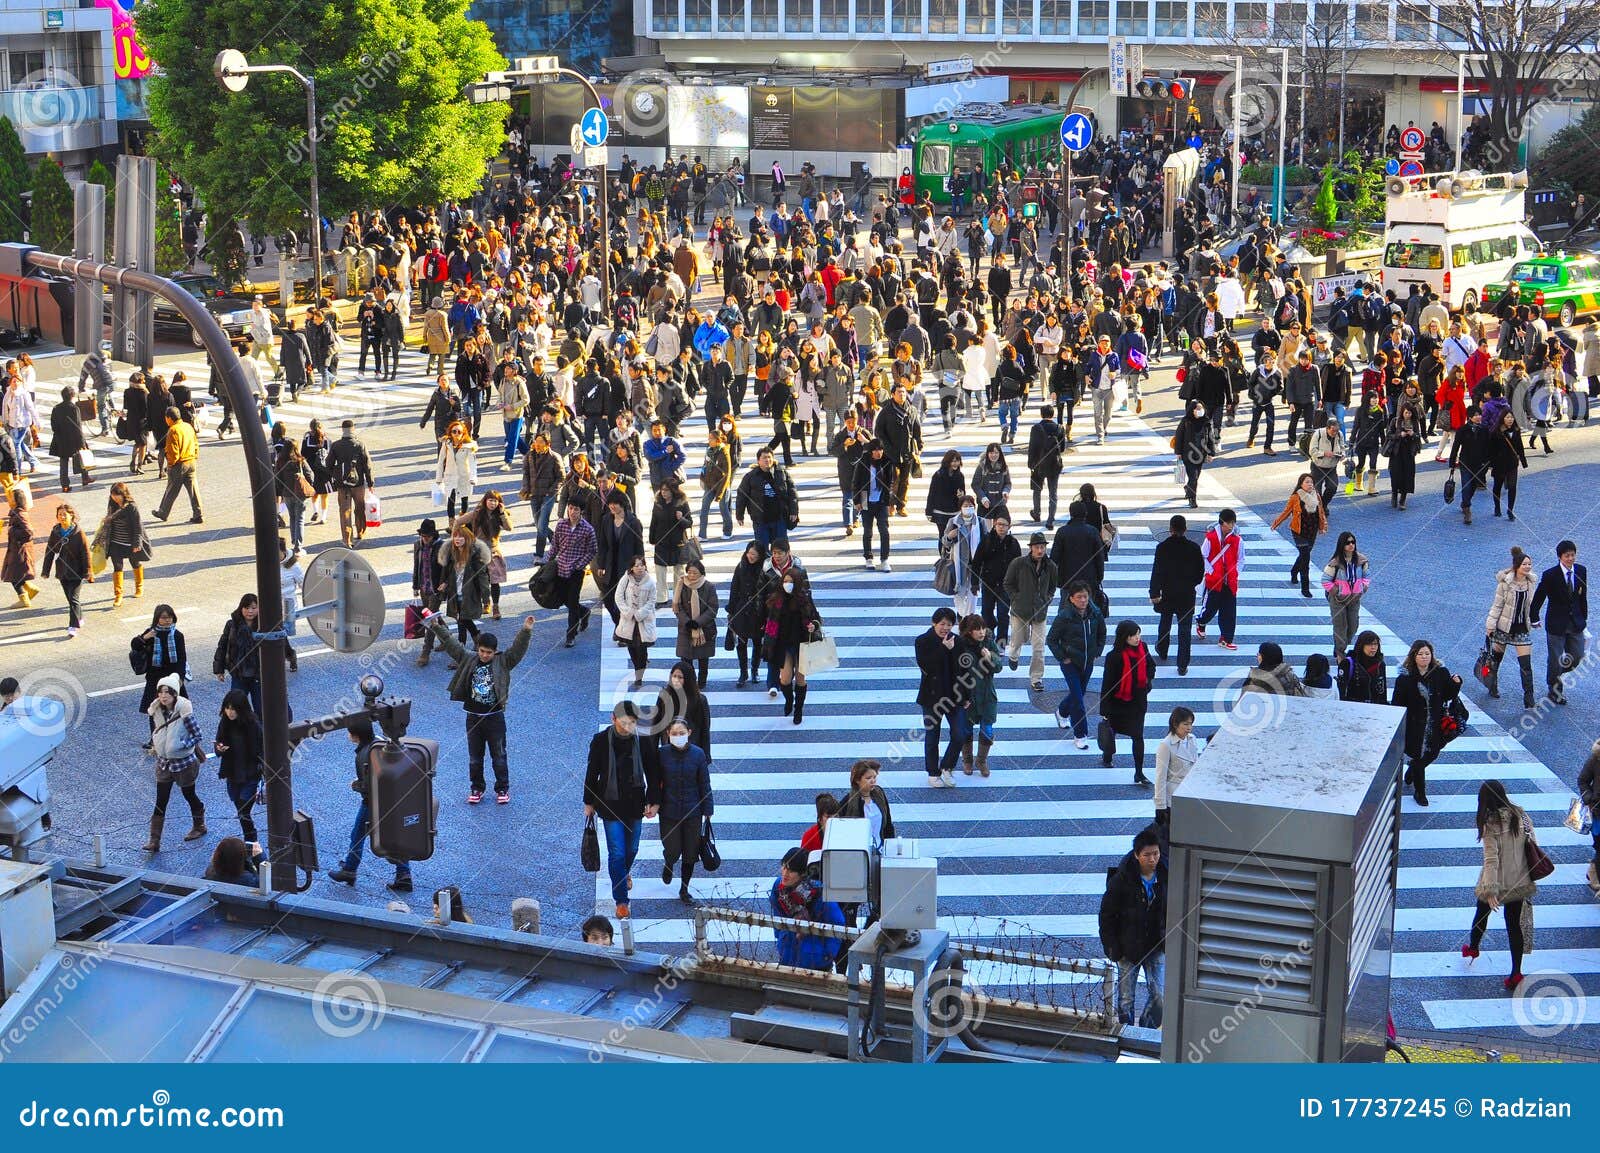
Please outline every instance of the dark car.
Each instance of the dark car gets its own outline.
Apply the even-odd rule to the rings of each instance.
[[[171,280],[204,304],[223,328],[232,343],[237,346],[243,342],[253,301],[251,297],[230,293],[219,279],[212,275],[197,273],[179,273],[171,276]],[[196,348],[203,346],[199,336],[171,303],[157,298],[153,305],[154,325],[158,334],[187,336]]]

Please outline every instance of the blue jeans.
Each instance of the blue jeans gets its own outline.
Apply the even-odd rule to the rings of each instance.
[[[31,443],[31,430],[28,428],[10,429],[10,434],[16,449],[16,453],[19,465],[25,461],[32,461],[37,468],[38,460],[32,450]]]
[[[998,406],[999,420],[1002,432],[1009,438],[1014,438],[1017,431],[1021,405],[1020,400],[1001,400]]]
[[[1138,1017],[1139,1027],[1158,1029],[1162,1025],[1165,961],[1164,952],[1157,952],[1138,962],[1118,961],[1118,1015],[1123,1024],[1131,1025],[1135,1024],[1134,1007],[1139,971],[1143,971],[1146,981],[1146,1008]]]
[[[361,800],[351,832],[348,850],[341,867],[347,871],[354,872],[359,868],[364,852],[370,824],[370,810],[367,798],[363,796]],[[412,877],[409,862],[394,862],[396,880]]]
[[[261,683],[259,677],[246,679],[230,673],[229,689],[243,691],[248,694],[252,707],[257,717],[263,716],[262,695]]]
[[[1066,685],[1066,695],[1057,710],[1059,715],[1070,719],[1074,736],[1080,740],[1088,737],[1088,729],[1084,699],[1087,674],[1072,663],[1066,662],[1060,666]]]
[[[731,536],[733,531],[731,486],[720,498],[708,490],[703,493],[700,515],[700,535],[703,537],[707,535],[708,522],[710,510],[714,503],[720,510],[722,521],[722,533],[724,537]]]
[[[1345,420],[1346,416],[1346,406],[1341,403],[1328,403],[1324,408],[1337,419],[1341,436],[1344,436],[1346,432]]]
[[[557,499],[557,494],[551,494],[538,504],[535,511],[536,533],[536,553],[542,555],[546,552],[546,544],[552,535],[550,523]]]
[[[858,511],[850,494],[845,492],[842,496],[842,524],[844,528],[849,529],[857,523],[858,517]]]
[[[783,521],[753,525],[754,541],[769,553],[772,543],[780,541],[788,544],[787,529],[787,523]]]
[[[603,824],[607,849],[607,866],[612,885],[613,900],[618,904],[625,904],[629,901],[627,881],[639,850],[643,822],[639,820],[628,822],[604,819]]]
[[[505,432],[504,462],[510,465],[514,460],[520,444],[523,421],[523,417],[503,417]]]

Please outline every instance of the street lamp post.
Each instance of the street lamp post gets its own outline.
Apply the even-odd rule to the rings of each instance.
[[[1485,53],[1458,53],[1457,80],[1456,88],[1457,100],[1457,115],[1454,129],[1453,168],[1452,175],[1457,174],[1461,171],[1464,136],[1465,96],[1466,69],[1468,63],[1485,59]]]
[[[323,282],[322,218],[320,212],[317,148],[318,130],[316,112],[315,79],[288,65],[249,65],[242,52],[232,49],[224,49],[215,57],[213,69],[219,83],[230,92],[240,92],[245,88],[251,75],[266,73],[281,73],[293,76],[306,90],[308,158],[311,171],[310,188],[310,210],[312,218],[312,250],[315,282],[314,299],[321,297]],[[292,302],[283,301],[285,309]]]
[[[1274,182],[1274,224],[1281,228],[1283,224],[1284,204],[1286,196],[1286,134],[1288,115],[1288,78],[1291,47],[1281,46],[1275,49],[1281,56],[1279,127],[1279,138],[1277,156],[1277,165]]]

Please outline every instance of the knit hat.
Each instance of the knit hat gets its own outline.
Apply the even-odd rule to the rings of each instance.
[[[158,680],[156,688],[170,690],[174,696],[181,696],[182,679],[179,673],[172,673]]]

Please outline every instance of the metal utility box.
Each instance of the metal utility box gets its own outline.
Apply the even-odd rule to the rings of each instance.
[[[870,901],[870,828],[867,819],[833,817],[825,825],[822,855],[822,880],[825,900],[843,904],[858,904]]]
[[[916,842],[889,841],[885,846],[885,852],[880,861],[880,896],[881,922],[886,928],[898,930],[930,930],[937,927],[937,895],[938,863],[936,859],[916,856]],[[891,850],[903,849],[903,854]]]
[[[1399,839],[1399,771],[1403,757],[1405,712],[1395,707],[1276,696],[1256,697],[1230,715],[1172,797],[1165,1025],[1161,1058],[1171,1062],[1344,1062],[1384,1060]]]
[[[0,860],[0,1002],[12,995],[56,942],[53,898],[49,866]]]
[[[30,849],[49,835],[52,827],[51,798],[47,769],[70,724],[67,705],[51,697],[23,696],[0,711],[0,847],[15,860],[27,861]]]
[[[369,763],[370,843],[373,854],[392,861],[421,861],[430,859],[435,848],[437,803],[432,789],[438,756],[438,743],[429,739],[407,737],[395,742],[380,741],[372,746]]]

